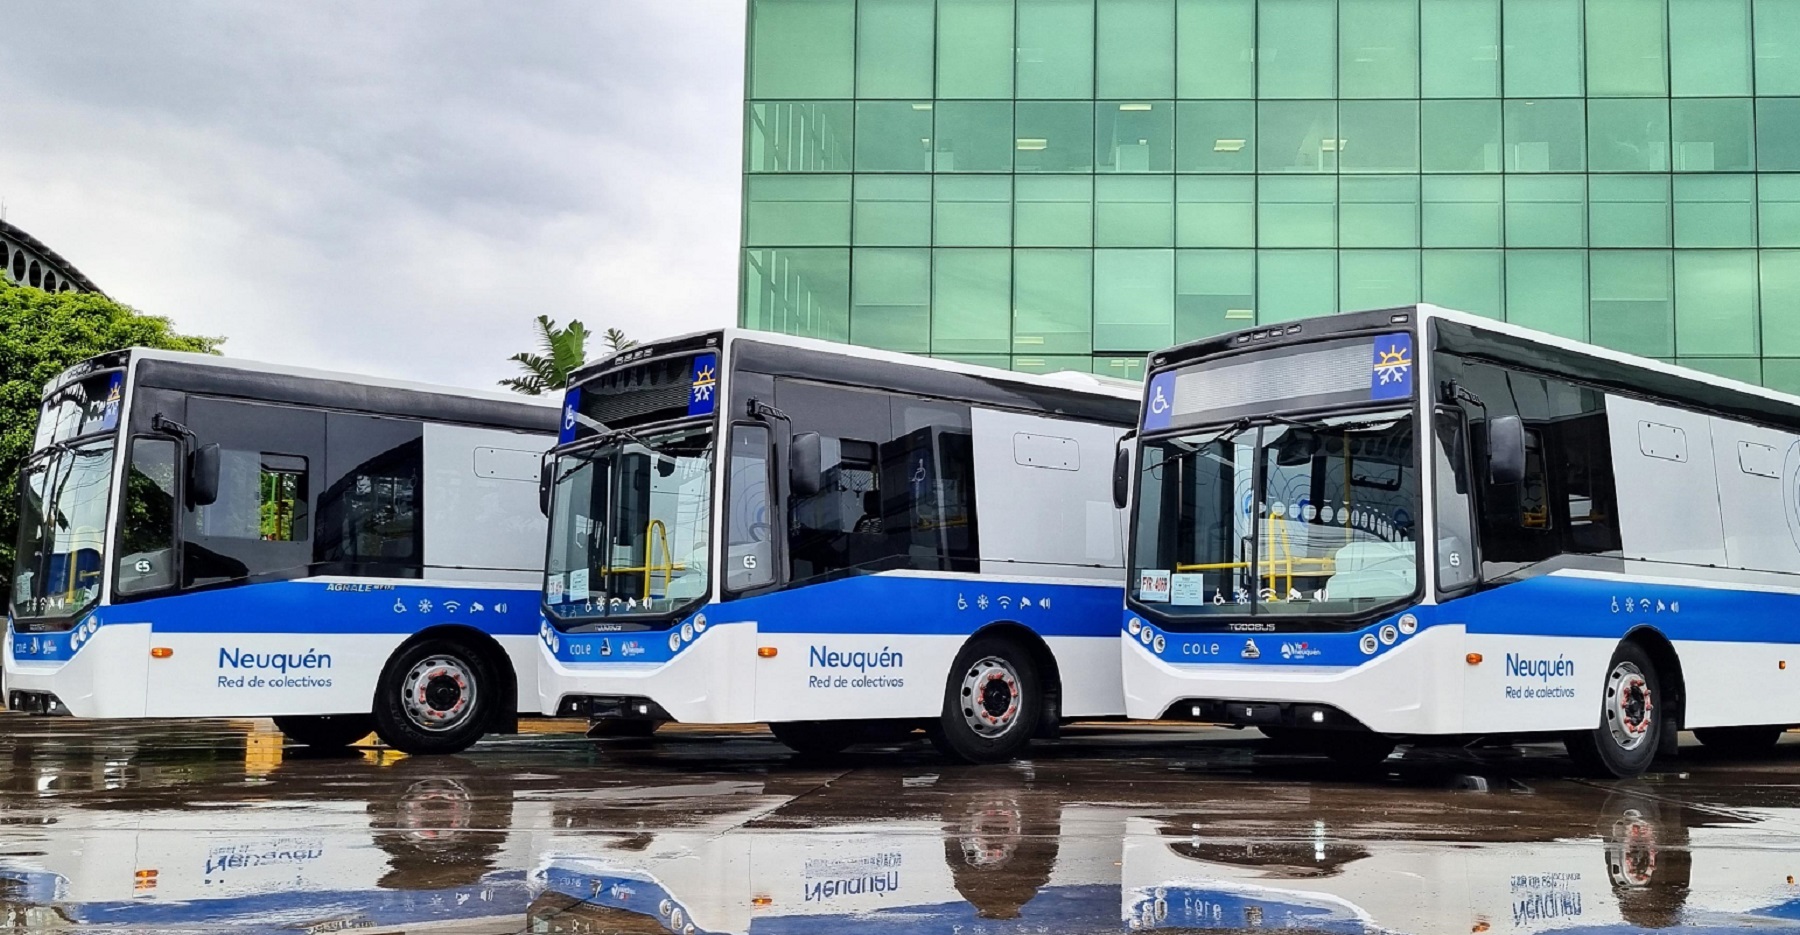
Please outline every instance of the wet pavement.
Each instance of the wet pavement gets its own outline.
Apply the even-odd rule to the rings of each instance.
[[[81,722],[0,714],[0,931],[634,933],[1088,933],[1151,930],[1473,933],[1704,931],[1800,927],[1800,735],[1763,760],[1724,760],[1697,748],[1643,781],[1610,785],[1570,779],[1558,749],[1408,754],[1371,775],[1347,777],[1326,762],[1288,755],[1250,733],[1151,725],[1077,727],[1010,767],[951,766],[922,743],[863,749],[827,762],[794,758],[761,731],[677,730],[647,741],[592,742],[554,721],[451,758],[417,759],[371,748],[328,758],[285,747],[268,722]]]

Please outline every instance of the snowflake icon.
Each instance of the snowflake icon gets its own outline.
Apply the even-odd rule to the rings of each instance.
[[[419,599],[417,606],[420,613],[429,613],[432,609],[432,602],[428,599]]]

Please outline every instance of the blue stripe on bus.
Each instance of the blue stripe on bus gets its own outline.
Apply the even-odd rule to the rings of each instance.
[[[499,917],[523,920],[535,892],[524,870],[490,872],[474,884],[436,889],[404,890],[288,889],[218,898],[177,901],[158,900],[155,889],[145,890],[137,900],[75,903],[53,897],[68,885],[59,875],[37,871],[15,871],[0,866],[0,882],[22,881],[24,893],[12,901],[66,911],[77,924],[141,927],[228,926],[234,931],[293,932],[305,930],[310,923],[350,922],[344,928],[386,928],[451,923],[465,919]]]
[[[1618,639],[1640,626],[1652,628],[1677,641],[1800,643],[1800,629],[1791,622],[1800,612],[1800,595],[1752,590],[1721,584],[1665,584],[1544,574],[1485,590],[1436,606],[1410,608],[1421,632],[1434,625],[1462,624],[1469,634]],[[1398,631],[1399,613],[1352,632],[1245,633],[1177,633],[1150,627],[1151,636],[1142,648],[1173,664],[1355,666],[1393,650],[1378,639],[1374,656],[1361,651],[1362,638],[1392,627],[1397,646],[1411,637]],[[1127,639],[1135,613],[1124,613]],[[1155,637],[1164,637],[1164,650],[1155,650]]]
[[[1045,637],[1113,637],[1118,608],[1123,604],[1123,584],[1039,584],[976,579],[886,575],[863,575],[710,605],[688,620],[704,615],[709,633],[713,628],[754,621],[760,634],[825,634],[833,636],[874,636],[967,635],[993,623],[1018,623]],[[670,648],[668,631],[569,634],[540,628],[544,644],[560,661],[579,663],[661,663],[686,650],[693,642]],[[705,638],[705,632],[695,635],[695,643]]]
[[[15,658],[30,662],[67,661],[77,653],[94,630],[109,623],[150,624],[155,633],[297,634],[409,634],[434,626],[458,624],[496,635],[530,635],[539,624],[537,587],[503,588],[297,580],[254,584],[179,594],[95,609],[70,632],[50,634],[13,633],[8,630]]]

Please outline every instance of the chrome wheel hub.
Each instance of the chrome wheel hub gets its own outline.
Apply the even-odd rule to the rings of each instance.
[[[975,662],[965,671],[960,688],[960,705],[966,723],[978,735],[989,739],[1003,736],[1017,724],[1022,705],[1021,690],[1017,674],[1008,662],[997,657],[988,656]]]
[[[408,673],[402,684],[403,705],[410,721],[424,730],[438,732],[453,730],[463,724],[472,716],[477,698],[477,688],[473,675],[464,661],[453,656],[430,656],[415,665]]]
[[[1648,681],[1640,669],[1633,662],[1621,662],[1612,669],[1607,681],[1603,709],[1605,725],[1616,745],[1623,750],[1635,750],[1648,740],[1654,720],[1654,702]]]

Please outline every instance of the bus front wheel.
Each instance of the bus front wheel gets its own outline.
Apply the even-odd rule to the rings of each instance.
[[[1656,668],[1648,653],[1636,643],[1624,642],[1616,649],[1608,667],[1598,726],[1571,734],[1565,740],[1565,746],[1578,767],[1585,773],[1603,778],[1634,778],[1647,771],[1656,755],[1667,718],[1659,706],[1665,703]]]
[[[391,657],[377,685],[374,712],[376,732],[387,745],[414,755],[453,754],[469,748],[483,736],[499,703],[499,680],[490,661],[483,653],[459,641],[434,637],[404,648]]]
[[[936,748],[946,755],[970,763],[996,763],[1011,760],[1023,749],[1036,732],[1045,707],[1039,673],[1031,652],[1014,641],[989,635],[970,641],[960,652],[948,677],[942,715],[929,726],[929,737]]]
[[[370,715],[345,714],[343,715],[281,716],[273,718],[276,727],[289,739],[313,749],[339,749],[347,747],[371,733],[374,726]]]

